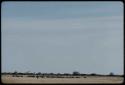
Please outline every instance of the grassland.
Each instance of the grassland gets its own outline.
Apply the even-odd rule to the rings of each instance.
[[[10,84],[14,83],[12,84],[16,83],[14,84],[18,83],[23,84],[23,83],[27,84],[31,83],[32,84],[60,84],[65,83],[63,84],[67,83],[65,84],[69,83],[67,84],[73,84],[77,83],[78,85],[78,83],[83,84],[92,84],[90,83],[94,84],[92,83],[98,84],[102,83],[105,84],[110,83],[108,84],[119,83],[123,83],[124,78],[122,77],[113,76],[115,77],[110,76],[112,77],[108,76],[89,76],[77,78],[38,78],[34,77],[36,78],[30,77],[24,77],[26,76],[20,77],[14,77],[7,75],[2,75],[2,83],[6,83]]]

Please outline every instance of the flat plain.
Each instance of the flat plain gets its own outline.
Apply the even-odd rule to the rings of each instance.
[[[2,83],[13,84],[19,83],[19,84],[23,83],[21,84],[25,83],[26,84],[32,83],[30,84],[64,84],[62,83],[66,84],[64,83],[69,84],[73,84],[77,83],[84,84],[89,84],[93,83],[98,84],[103,83],[101,84],[105,83],[104,84],[110,83],[109,84],[119,83],[123,83],[124,78],[122,77],[118,77],[114,76],[116,77],[103,76],[99,77],[101,76],[86,76],[86,78],[82,77],[78,78],[39,78],[25,77],[26,76],[22,77],[17,77],[7,76],[3,75],[5,76],[2,75]]]

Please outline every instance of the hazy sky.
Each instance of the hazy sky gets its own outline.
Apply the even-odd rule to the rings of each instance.
[[[96,73],[107,74],[113,72],[116,74],[123,74],[123,3],[121,2],[81,2],[41,2],[11,2],[7,1],[2,3],[2,71],[11,72],[16,70],[20,72],[27,72],[25,71],[37,72],[70,73],[74,71],[78,71],[81,73]]]

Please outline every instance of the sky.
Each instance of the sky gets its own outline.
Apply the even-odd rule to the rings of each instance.
[[[98,1],[92,2],[93,1],[88,2],[82,1],[76,2],[70,1],[72,2],[59,2],[55,1],[51,2],[47,2],[43,1],[39,2],[33,2],[29,1],[25,2],[21,1],[20,2],[8,1],[3,1],[1,11],[2,18],[1,16],[2,42],[2,72],[12,72],[16,71],[21,72],[25,72],[29,71],[32,72],[65,73],[72,73],[73,71],[77,71],[81,73],[91,73],[104,74],[108,74],[112,72],[116,74],[123,74],[123,17],[123,3],[119,1],[106,2],[96,2]]]

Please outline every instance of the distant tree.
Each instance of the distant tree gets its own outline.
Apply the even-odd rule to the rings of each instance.
[[[17,76],[15,77],[17,77],[18,72],[16,70],[13,74],[13,77]]]
[[[23,73],[26,75],[30,74],[29,73],[29,71]]]
[[[89,74],[92,76],[96,76],[98,74],[94,73]]]
[[[37,75],[41,75],[43,73],[39,72],[38,71]]]
[[[56,76],[61,76],[61,73],[57,73]]]
[[[76,75],[74,76],[81,74],[77,71],[75,71],[71,74]]]
[[[69,76],[71,75],[69,73],[65,73],[62,75]]]
[[[112,72],[109,73],[110,76],[114,76],[114,73]]]
[[[86,74],[79,74],[82,76],[88,75]]]
[[[50,73],[50,75],[54,75],[54,73]]]

